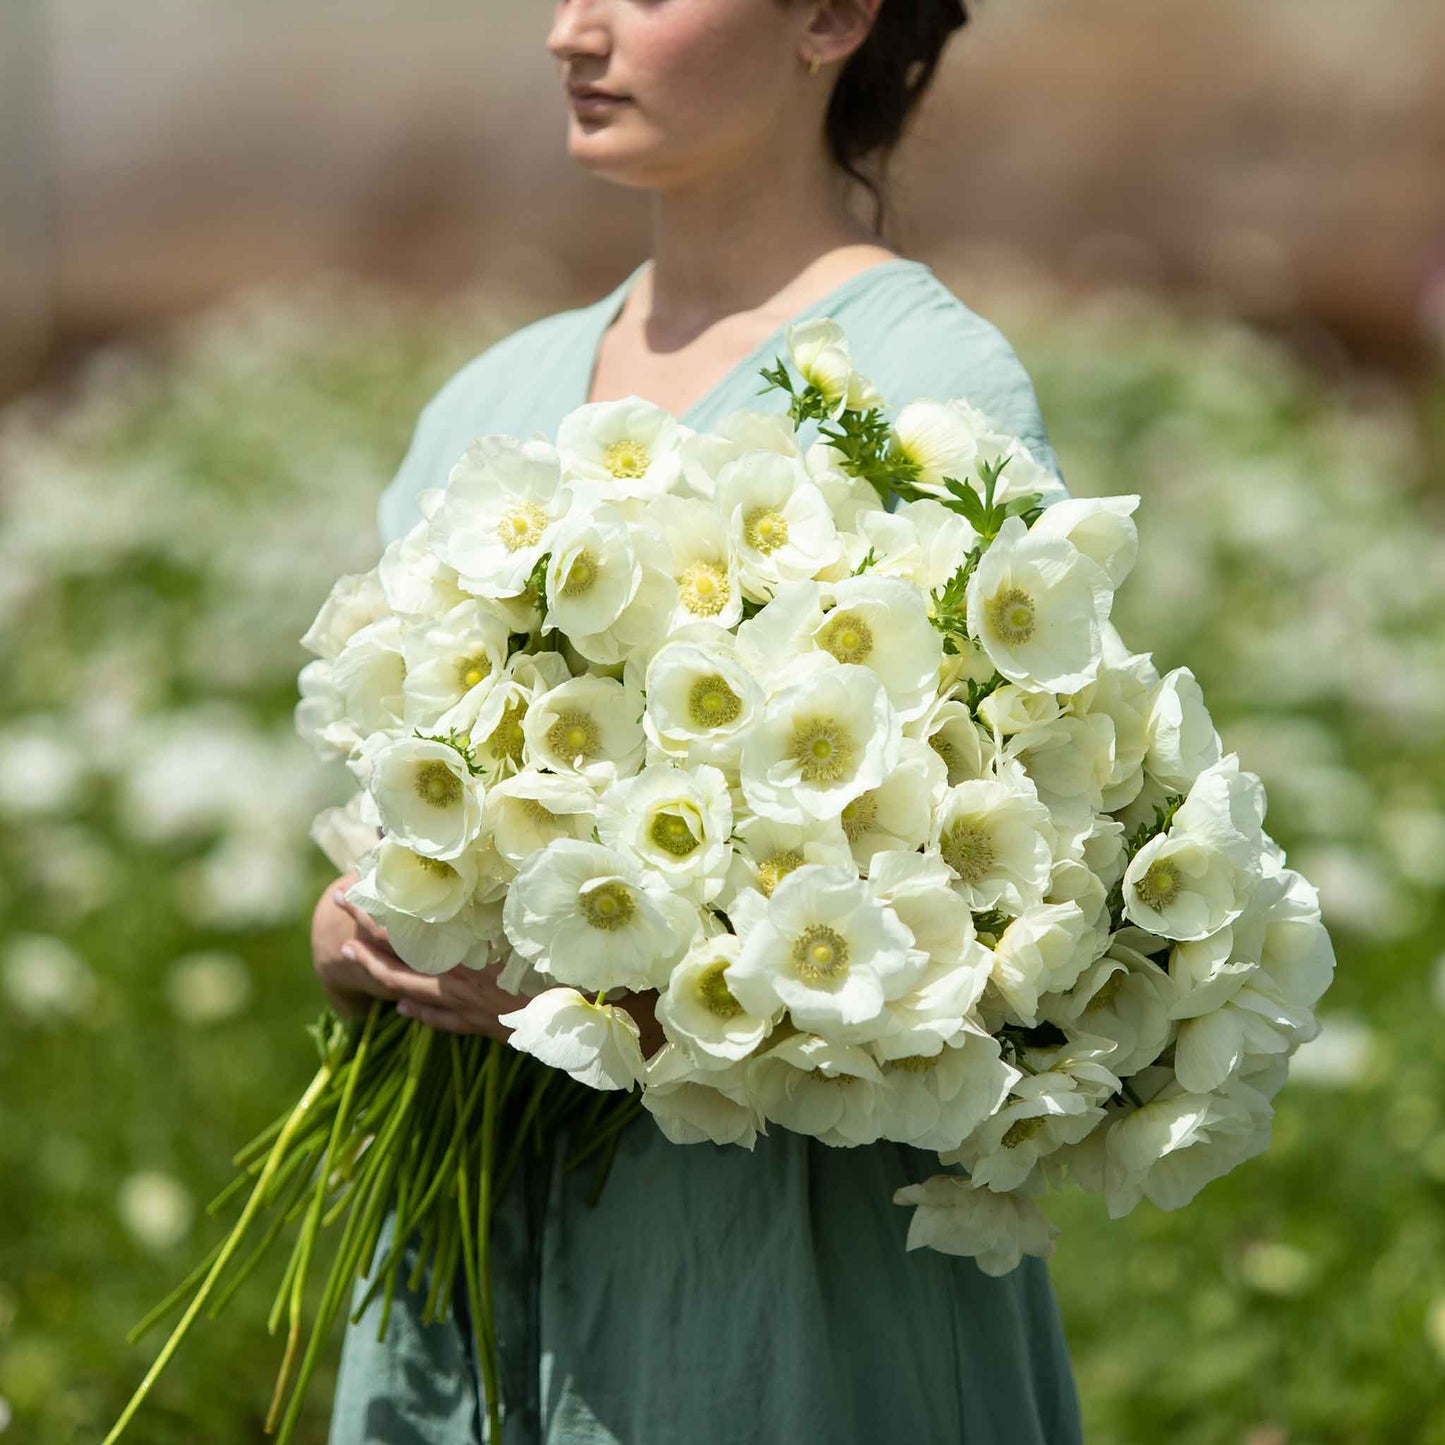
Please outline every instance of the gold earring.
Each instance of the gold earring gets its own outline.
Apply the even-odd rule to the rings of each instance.
[[[816,75],[821,66],[821,61],[817,55],[811,55],[808,60],[808,75]]]

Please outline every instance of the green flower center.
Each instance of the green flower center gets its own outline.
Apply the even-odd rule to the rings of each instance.
[[[586,595],[596,583],[599,573],[598,561],[591,549],[583,548],[574,557],[569,565],[560,591],[562,596],[572,598]]]
[[[871,629],[861,615],[851,611],[835,611],[818,636],[818,644],[841,663],[862,665],[873,651],[874,641]]]
[[[624,438],[607,444],[604,454],[604,465],[613,477],[636,479],[645,475],[650,464],[650,455],[646,446],[639,441]]]
[[[614,931],[626,926],[635,913],[636,905],[631,889],[624,882],[608,881],[584,889],[579,898],[580,909],[588,925],[603,931]]]
[[[1127,973],[1126,969],[1120,968],[1114,970],[1091,998],[1087,1006],[1090,1009],[1107,1006],[1115,997],[1118,993]]]
[[[456,667],[458,681],[464,689],[472,688],[489,676],[492,670],[491,658],[485,653],[480,653],[458,659]]]
[[[420,855],[415,855],[417,866],[424,872],[447,881],[454,879],[458,876],[455,868],[447,862]]]
[[[744,537],[748,547],[766,556],[786,544],[788,537],[788,522],[781,512],[774,508],[764,506],[753,509],[745,516],[743,529]]]
[[[721,675],[711,674],[696,679],[690,687],[687,706],[689,720],[696,728],[718,728],[727,726],[737,720],[742,710],[741,700]]]
[[[850,844],[874,828],[878,813],[878,805],[875,793],[870,791],[859,796],[846,805],[841,812],[840,821]]]
[[[885,1071],[894,1071],[910,1073],[914,1075],[927,1073],[935,1067],[938,1061],[937,1056],[914,1055],[886,1061],[883,1066]]]
[[[487,737],[484,745],[494,756],[508,758],[520,767],[524,749],[525,736],[522,724],[527,708],[526,701],[521,700],[505,705],[498,723]]]
[[[770,897],[779,882],[789,873],[804,863],[804,856],[798,849],[780,850],[757,864],[757,881],[759,890],[766,897]]]
[[[507,551],[512,552],[534,545],[540,538],[548,523],[548,519],[542,507],[534,502],[522,502],[513,506],[502,515],[497,528],[497,536]]]
[[[729,961],[720,958],[709,964],[697,977],[695,987],[698,1000],[709,1013],[721,1020],[730,1020],[744,1013],[743,1008],[727,986],[724,976]]]
[[[415,771],[414,779],[416,795],[428,805],[441,809],[454,807],[462,798],[462,783],[455,773],[441,760],[429,760],[419,765]]]
[[[811,924],[795,940],[791,953],[791,957],[797,977],[808,983],[826,983],[846,977],[848,969],[848,944],[841,934],[827,925]]]
[[[597,756],[600,751],[600,734],[596,723],[590,715],[579,710],[568,710],[558,715],[546,733],[547,744],[554,754],[570,763],[579,756],[585,761]]]
[[[830,716],[795,721],[791,756],[798,763],[802,779],[810,783],[835,783],[850,775],[853,765],[853,745],[847,731]]]
[[[681,603],[686,610],[696,616],[710,617],[719,614],[730,600],[730,589],[725,568],[714,561],[697,559],[686,565],[677,578]]]
[[[554,824],[557,820],[557,815],[545,806],[540,800],[533,798],[520,798],[519,801],[522,811],[529,819],[545,826]]]
[[[940,838],[940,851],[944,859],[965,883],[975,886],[987,877],[996,860],[996,851],[988,830],[976,822],[964,820],[955,823],[945,829]]]
[[[1136,894],[1143,905],[1155,911],[1163,909],[1175,900],[1181,889],[1181,880],[1175,868],[1167,861],[1161,859],[1154,862],[1135,886]]]
[[[662,851],[679,858],[689,856],[700,844],[700,840],[694,833],[687,819],[678,812],[670,811],[660,811],[654,817],[649,832],[650,841]]]
[[[988,623],[997,637],[1007,646],[1018,646],[1028,641],[1035,631],[1035,607],[1032,597],[1018,586],[1010,585],[1002,588],[986,603],[985,610]]]
[[[1001,1140],[1002,1146],[1008,1148],[1016,1147],[1037,1135],[1045,1126],[1047,1121],[1045,1115],[1032,1115],[1016,1119],[1004,1133]]]

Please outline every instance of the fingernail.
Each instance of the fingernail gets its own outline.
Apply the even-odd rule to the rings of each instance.
[[[354,945],[348,942],[342,945],[339,951],[341,956],[349,961],[355,961],[357,958],[357,951]]]
[[[343,906],[347,904],[346,890],[338,888],[332,890],[332,897],[334,902],[339,906]]]
[[[410,1017],[413,1013],[413,1007],[410,1001],[406,1000],[401,1000],[396,1004],[397,1012],[405,1016]]]

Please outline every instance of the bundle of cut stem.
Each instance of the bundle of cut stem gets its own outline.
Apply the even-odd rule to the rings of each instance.
[[[537,1152],[569,1124],[577,1141],[562,1166],[569,1170],[596,1157],[591,1202],[598,1197],[622,1128],[641,1111],[637,1092],[598,1092],[497,1041],[477,1035],[441,1034],[376,999],[364,1017],[346,1022],[328,1008],[311,1028],[321,1065],[296,1104],[236,1153],[232,1162],[242,1171],[207,1207],[213,1216],[250,1187],[234,1226],[184,1280],[127,1333],[133,1343],[187,1301],[179,1321],[102,1445],[117,1442],[203,1308],[214,1319],[289,1224],[300,1223],[268,1320],[272,1335],[286,1321],[285,1346],[264,1429],[287,1445],[297,1426],[306,1389],[336,1318],[360,1279],[372,1278],[349,1316],[354,1324],[380,1289],[383,1301],[377,1339],[385,1338],[404,1251],[413,1238],[420,1240],[406,1287],[415,1292],[429,1276],[422,1322],[449,1318],[460,1263],[493,1442],[503,1437],[490,1267],[491,1214],[529,1149]],[[303,1304],[318,1238],[341,1220],[340,1238],[308,1331]],[[389,1248],[373,1272],[382,1225],[389,1215],[396,1219]]]

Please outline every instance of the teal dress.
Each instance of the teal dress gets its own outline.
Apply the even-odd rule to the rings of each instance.
[[[932,1445],[1076,1445],[1082,1438],[1076,1387],[1046,1262],[1031,1256],[1002,1278],[988,1277],[969,1259],[904,1248],[911,1209],[891,1203],[896,1188],[940,1171],[934,1154],[886,1141],[844,1150],[776,1127],[749,1151],[734,1146],[670,1144],[645,1113],[625,1128],[600,1200],[589,1207],[590,1169],[559,1170],[567,1138],[521,1173],[498,1205],[493,1266],[506,1445],[867,1445],[887,1438]],[[845,329],[856,364],[894,409],[913,396],[965,397],[1026,442],[1041,462],[1057,470],[1027,373],[998,329],[965,306],[922,262],[898,257],[850,278],[795,317],[834,316]],[[416,493],[441,484],[471,438],[484,431],[553,437],[561,417],[586,401],[598,345],[642,265],[604,298],[524,326],[463,367],[423,410],[408,455],[378,504],[383,541],[403,535],[417,520]],[[476,1445],[490,1434],[461,1288],[458,1313],[445,1323],[420,1323],[421,1297],[397,1294],[386,1339],[378,1342],[379,1299],[344,1338],[329,1445]],[[701,430],[738,407],[785,411],[783,392],[759,393],[758,368],[787,353],[780,328],[679,419]],[[805,446],[817,436],[812,421],[801,429]]]

